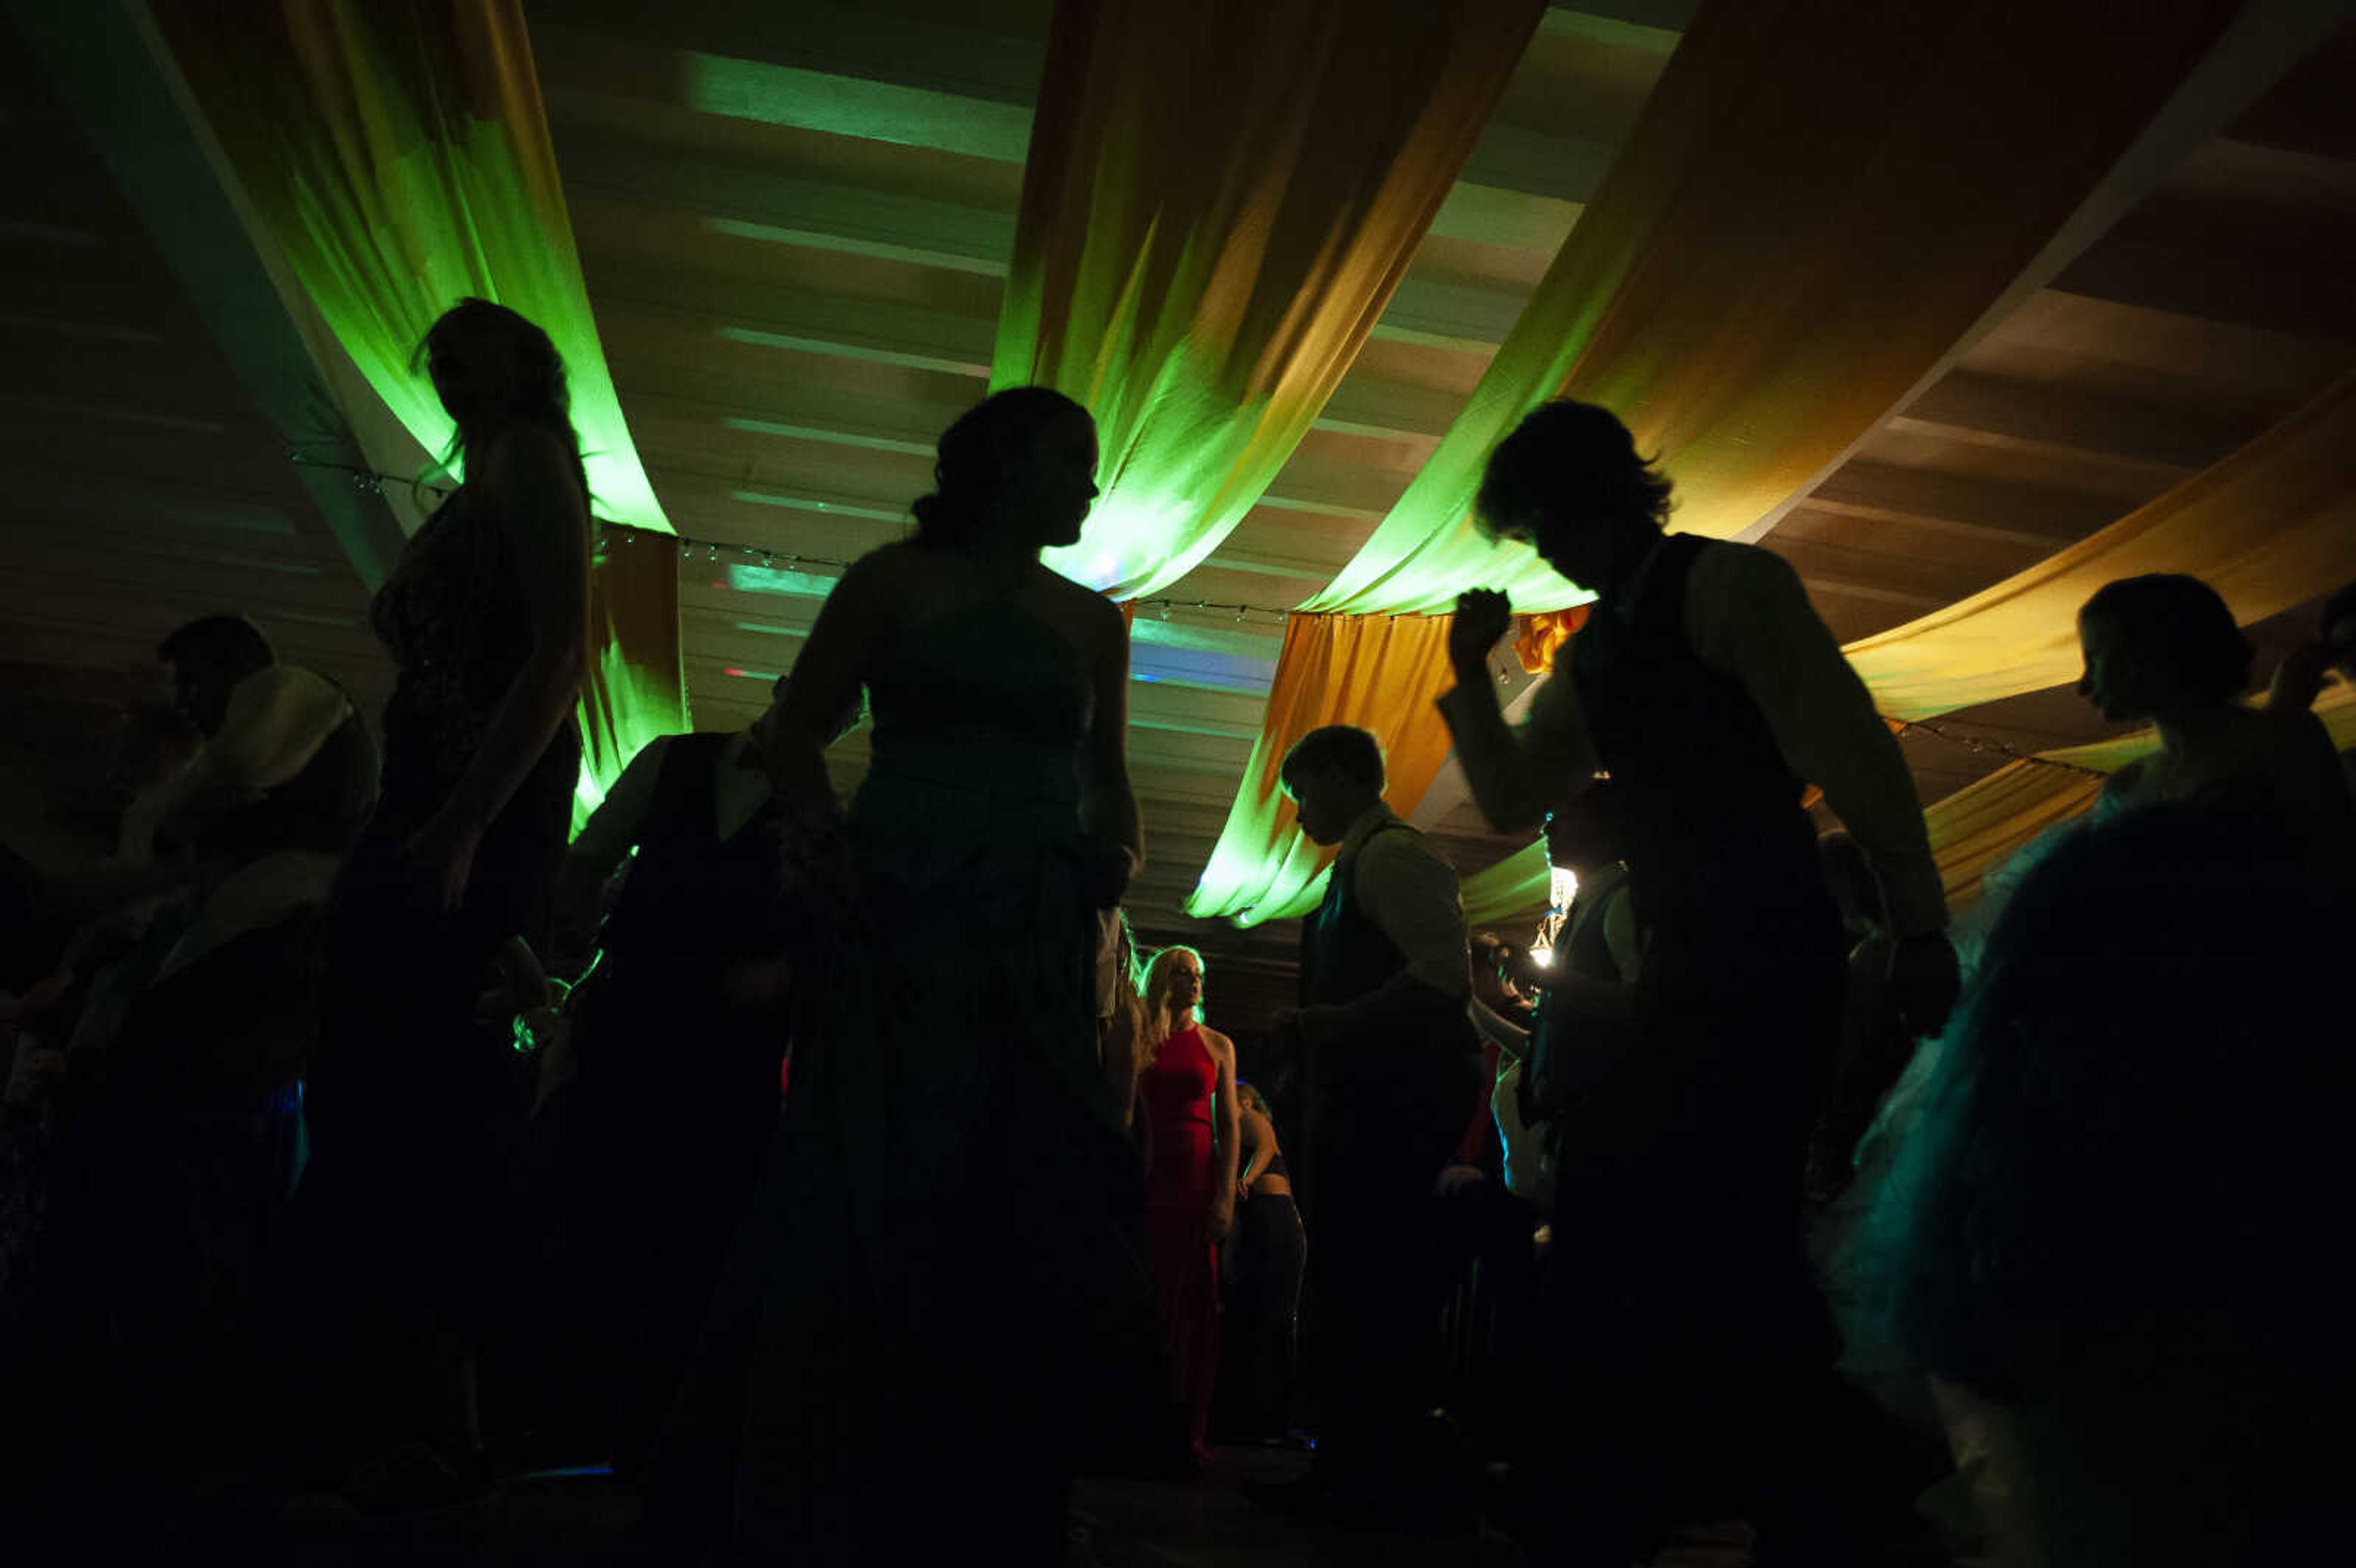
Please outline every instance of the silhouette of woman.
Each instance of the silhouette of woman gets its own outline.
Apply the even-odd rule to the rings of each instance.
[[[581,751],[572,715],[584,663],[589,534],[585,485],[560,358],[544,332],[510,309],[469,298],[438,319],[422,347],[426,369],[454,421],[468,478],[412,538],[373,604],[374,627],[400,670],[384,718],[381,796],[331,899],[326,1026],[306,1095],[314,1152],[299,1205],[319,1250],[315,1281],[343,1339],[327,1349],[348,1376],[337,1387],[364,1462],[347,1484],[356,1501],[384,1506],[434,1503],[485,1484],[473,1406],[471,1352],[502,1175],[502,1129],[512,1098],[500,1046],[471,1027],[473,1002],[487,963],[507,937],[541,941],[562,856]]]
[[[873,715],[872,763],[842,825],[862,933],[835,967],[835,995],[796,1053],[785,1119],[680,1411],[657,1456],[650,1515],[659,1532],[719,1525],[739,1554],[817,1562],[1055,1561],[1063,1545],[1063,1492],[1108,1384],[1095,1370],[1101,1350],[1152,1355],[1151,1286],[1122,1224],[1134,1228],[1139,1177],[1098,1047],[1096,955],[1101,924],[1139,861],[1140,827],[1124,752],[1127,628],[1109,603],[1044,568],[1040,549],[1076,541],[1094,495],[1095,429],[1083,409],[1049,389],[1000,392],[958,420],[940,440],[935,491],[916,503],[916,536],[856,561],[833,591],[763,730],[765,754],[786,798],[832,801],[819,751],[828,720],[863,685]],[[698,1491],[734,1479],[725,1502]]]

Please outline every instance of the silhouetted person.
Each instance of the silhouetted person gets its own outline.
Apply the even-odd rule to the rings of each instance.
[[[1915,1048],[1892,1004],[1888,986],[1892,944],[1878,880],[1852,837],[1838,831],[1822,836],[1818,848],[1849,943],[1840,1043],[1810,1156],[1810,1196],[1818,1202],[1836,1200],[1849,1185],[1855,1152],[1886,1095],[1906,1068]]]
[[[1481,1094],[1479,1046],[1466,1010],[1470,984],[1465,923],[1455,873],[1384,801],[1385,772],[1378,742],[1365,730],[1332,725],[1300,738],[1284,759],[1280,776],[1312,841],[1338,848],[1323,904],[1302,926],[1300,1008],[1280,1019],[1307,1061],[1306,1217],[1318,1260],[1310,1279],[1311,1356],[1320,1418],[1316,1458],[1305,1478],[1255,1490],[1257,1500],[1290,1510],[1367,1522],[1454,1527],[1470,1523],[1472,1501],[1464,1459],[1429,1418],[1438,1386],[1440,1302],[1449,1282],[1432,1213],[1435,1183],[1458,1145]]]
[[[1858,1339],[1892,1344],[1933,1373],[1955,1450],[1994,1539],[1987,1560],[2075,1568],[2238,1568],[2305,1560],[2334,1530],[2347,1492],[2344,1424],[2356,1380],[2346,1328],[2356,1301],[2337,1239],[2344,1229],[2347,1117],[2356,1100],[2356,1058],[2346,1050],[2344,966],[2356,940],[2356,892],[2272,821],[2162,805],[2073,833],[2029,873],[2002,915],[1921,1098],[1921,1109],[1845,1262]]]
[[[138,859],[192,847],[217,853],[297,848],[337,854],[350,847],[373,803],[377,757],[364,721],[340,687],[312,671],[279,662],[265,635],[244,617],[222,614],[189,622],[164,638],[156,652],[171,673],[176,708],[206,739],[188,765],[135,800],[126,818],[121,854]]]
[[[1591,1200],[1582,1268],[1614,1281],[1614,1289],[1564,1292],[1582,1321],[1564,1338],[1588,1356],[1580,1424],[1593,1446],[1567,1463],[1578,1496],[1564,1510],[1603,1559],[1646,1546],[1679,1520],[1748,1509],[1768,1533],[1797,1531],[1795,1494],[1808,1477],[1793,1411],[1829,1360],[1829,1333],[1800,1259],[1799,1214],[1805,1147],[1837,1033],[1845,945],[1801,798],[1804,780],[1819,784],[1879,873],[1899,941],[1895,961],[1916,1029],[1936,1028],[1955,987],[1944,898],[1911,778],[1891,736],[1787,563],[1761,549],[1663,533],[1671,489],[1609,411],[1565,400],[1537,410],[1492,453],[1477,503],[1489,534],[1529,543],[1562,576],[1601,596],[1516,733],[1505,728],[1484,662],[1511,616],[1502,593],[1461,595],[1449,642],[1459,685],[1440,701],[1475,798],[1498,829],[1518,829],[1601,771],[1611,774],[1645,950],[1635,996],[1639,1043],[1599,1093],[1608,1101],[1573,1144]]]
[[[605,1415],[617,1470],[636,1474],[669,1405],[778,1117],[781,1073],[798,1001],[816,992],[840,912],[816,885],[821,873],[807,825],[823,817],[826,802],[780,799],[765,768],[757,722],[747,731],[663,736],[639,751],[582,829],[568,856],[559,908],[565,926],[589,925],[607,882],[620,870],[622,885],[598,939],[602,967],[575,1025],[578,1073],[564,1119],[566,1153],[554,1201],[572,1216],[570,1256],[582,1298],[556,1309],[603,1325],[593,1368],[558,1368],[559,1381],[594,1384],[613,1393]],[[835,717],[829,741],[856,722],[856,706]]]
[[[1255,1085],[1239,1082],[1237,1087],[1244,1166],[1236,1178],[1237,1224],[1227,1242],[1223,1278],[1222,1349],[1212,1430],[1223,1441],[1269,1443],[1290,1435],[1298,1315],[1306,1264],[1306,1237],[1269,1106]]]
[[[747,1558],[776,1553],[798,1563],[1052,1562],[1062,1549],[1066,1484],[1104,1424],[1117,1351],[1142,1359],[1123,1387],[1164,1407],[1150,1283],[1132,1248],[1140,1177],[1098,1049],[1096,958],[1103,924],[1139,859],[1140,827],[1126,765],[1127,628],[1110,603],[1045,568],[1041,549],[1076,542],[1095,494],[1096,432],[1084,409],[1049,389],[1001,391],[963,416],[940,438],[935,491],[916,503],[916,537],[863,556],[830,596],[764,729],[764,751],[782,792],[831,800],[819,751],[828,722],[864,687],[873,716],[872,763],[841,825],[857,882],[860,931],[836,965],[825,1016],[797,1041],[786,1115],[680,1412],[655,1456],[653,1518],[665,1533],[717,1529]]]
[[[545,333],[509,308],[468,299],[438,319],[423,343],[425,368],[455,429],[468,479],[412,537],[372,606],[374,627],[400,671],[385,716],[382,795],[337,889],[329,934],[328,1017],[307,1099],[315,1154],[298,1205],[320,1250],[309,1316],[335,1337],[327,1412],[345,1420],[365,1461],[347,1480],[355,1502],[389,1508],[434,1503],[477,1491],[485,1484],[472,1393],[471,1350],[494,1264],[490,1220],[498,1211],[513,1098],[504,1042],[472,1023],[479,981],[498,947],[513,934],[541,947],[581,762],[573,712],[584,667],[589,541],[586,488],[561,360]]]
[[[2216,591],[2194,577],[2152,573],[2108,583],[2083,604],[2077,618],[2085,667],[2077,690],[2111,721],[2149,721],[2158,732],[2160,751],[2122,767],[2106,781],[2097,816],[2155,804],[2181,804],[2269,817],[2297,840],[2346,866],[2356,854],[2356,814],[2334,750],[2319,720],[2300,706],[2254,708],[2239,700],[2249,688],[2253,650]]]

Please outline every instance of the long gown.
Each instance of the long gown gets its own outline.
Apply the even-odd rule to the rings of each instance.
[[[1181,1411],[1191,1445],[1199,1456],[1204,1449],[1219,1359],[1220,1296],[1216,1246],[1209,1235],[1208,1220],[1216,1172],[1214,1157],[1213,1100],[1217,1071],[1197,1025],[1168,1035],[1141,1079],[1152,1156],[1146,1180],[1146,1235]]]
[[[865,925],[840,955],[822,1021],[798,1042],[786,1115],[685,1394],[656,1459],[648,1517],[658,1534],[694,1533],[706,1509],[742,1555],[817,1563],[1055,1562],[1062,1547],[1064,1490],[1081,1454],[1121,1424],[1116,1395],[1156,1386],[1151,1287],[1136,1246],[1139,1175],[1097,1052],[1094,962],[1098,922],[1080,873],[1079,757],[1093,696],[1082,656],[1065,636],[1007,599],[990,599],[889,636],[869,674],[873,731],[870,769],[848,823]]]
[[[375,628],[401,671],[384,716],[383,772],[380,799],[330,897],[322,1035],[305,1093],[313,1156],[296,1199],[297,1243],[308,1256],[304,1312],[341,1342],[325,1348],[340,1378],[319,1419],[347,1418],[365,1444],[412,1436],[445,1439],[452,1370],[483,1325],[500,1267],[498,1229],[510,1149],[521,1120],[505,1046],[472,1021],[490,956],[510,934],[542,944],[579,768],[580,739],[569,719],[481,836],[460,908],[447,913],[408,870],[402,847],[447,801],[475,758],[531,644],[521,581],[503,536],[462,487],[412,538],[371,608]]]

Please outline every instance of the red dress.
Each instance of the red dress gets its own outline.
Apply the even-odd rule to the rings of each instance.
[[[1216,1247],[1210,1235],[1209,1221],[1217,1168],[1214,1158],[1213,1101],[1217,1070],[1197,1025],[1169,1035],[1141,1079],[1152,1153],[1146,1183],[1146,1231],[1150,1262],[1157,1283],[1179,1403],[1196,1455],[1204,1450],[1219,1351],[1219,1289]]]

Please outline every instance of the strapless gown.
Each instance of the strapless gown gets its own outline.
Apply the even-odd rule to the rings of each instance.
[[[673,1519],[698,1475],[734,1474],[730,1534],[739,1555],[807,1562],[1053,1561],[1061,1549],[1064,1491],[1081,1455],[1138,1418],[1133,1402],[1156,1383],[1152,1288],[1140,1253],[1141,1179],[1098,1061],[1095,1023],[1096,912],[1082,885],[1078,765],[1093,694],[1082,657],[1063,635],[1009,601],[993,599],[894,635],[872,669],[873,761],[849,816],[865,928],[844,942],[820,1024],[796,1046],[791,1089],[748,1227],[699,1354],[709,1370],[750,1363],[734,1453],[727,1453],[731,1412],[691,1385],[659,1466],[657,1505]]]

